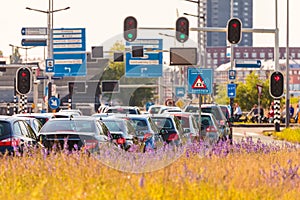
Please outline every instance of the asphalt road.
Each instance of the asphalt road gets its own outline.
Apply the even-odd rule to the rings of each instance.
[[[255,141],[257,141],[259,138],[262,142],[267,143],[273,143],[273,142],[281,144],[285,141],[276,140],[271,136],[266,136],[262,133],[265,131],[273,131],[276,129],[273,127],[233,127],[233,140],[235,141],[239,141],[243,138],[249,137],[253,137],[251,138]]]

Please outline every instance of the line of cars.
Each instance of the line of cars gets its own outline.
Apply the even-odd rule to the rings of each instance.
[[[3,153],[6,151],[13,152],[17,149],[22,153],[24,145],[33,145],[43,147],[49,150],[58,149],[78,150],[83,149],[91,151],[97,151],[102,144],[114,144],[112,146],[128,151],[134,149],[130,147],[137,146],[138,152],[145,152],[149,150],[156,150],[168,144],[178,146],[201,140],[207,141],[211,144],[216,143],[221,140],[230,139],[232,134],[229,120],[225,116],[218,105],[211,104],[201,106],[201,118],[199,118],[199,108],[196,106],[188,106],[183,110],[176,108],[171,108],[169,112],[165,112],[158,114],[142,113],[135,107],[124,107],[120,106],[116,108],[112,107],[105,109],[106,112],[101,113],[97,113],[91,116],[82,116],[81,111],[70,110],[54,113],[42,113],[20,114],[13,116],[1,116],[0,121],[0,152]],[[166,110],[170,108],[161,107]]]

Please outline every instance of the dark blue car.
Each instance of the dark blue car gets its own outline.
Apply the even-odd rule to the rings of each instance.
[[[2,115],[1,117],[0,115],[0,153],[4,154],[6,152],[10,154],[16,152],[23,153],[24,148],[25,146],[29,147],[33,147],[33,146],[38,144],[36,135],[34,131],[28,123],[24,120],[17,117],[10,116],[6,116]]]

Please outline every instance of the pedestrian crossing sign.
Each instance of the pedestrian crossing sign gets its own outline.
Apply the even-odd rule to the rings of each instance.
[[[197,68],[192,67],[188,68],[188,93],[191,94],[212,94],[213,88],[213,82],[212,69],[204,68]]]

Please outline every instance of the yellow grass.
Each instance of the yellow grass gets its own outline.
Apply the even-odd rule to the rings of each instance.
[[[228,199],[233,200],[270,199],[299,199],[300,191],[300,178],[294,177],[285,171],[294,166],[299,166],[299,151],[290,151],[284,150],[269,154],[253,153],[230,154],[226,157],[213,156],[209,158],[196,155],[184,156],[169,166],[155,172],[135,174],[117,171],[106,166],[93,157],[82,154],[78,155],[67,155],[61,154],[51,155],[46,158],[38,154],[31,157],[8,157],[0,158],[0,199],[32,199],[58,200],[107,199],[111,200],[118,199],[134,200],[149,199],[189,199]],[[276,176],[272,177],[273,172],[279,172]],[[299,170],[295,174],[299,176]],[[261,173],[262,169],[266,173]]]

